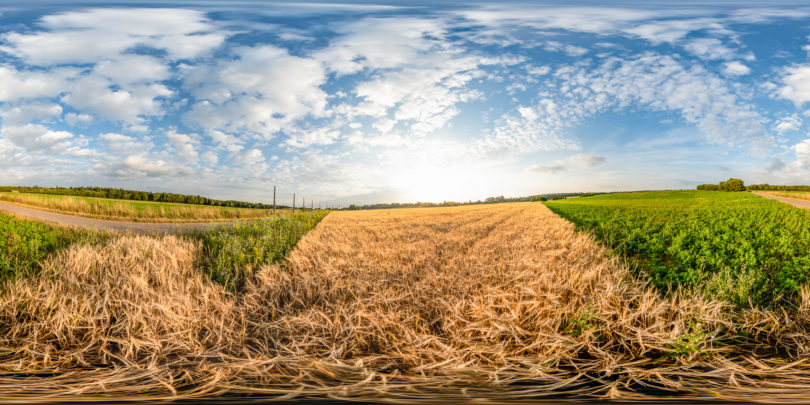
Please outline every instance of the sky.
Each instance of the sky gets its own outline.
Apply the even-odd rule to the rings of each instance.
[[[0,2],[0,185],[98,186],[204,195],[217,198],[270,203],[276,185],[280,203],[290,199],[293,193],[321,204],[476,200],[498,195],[519,196],[558,192],[683,189],[736,177],[749,183],[810,184],[810,7],[800,2],[674,2],[654,7],[644,2],[271,2],[207,1],[49,2]]]

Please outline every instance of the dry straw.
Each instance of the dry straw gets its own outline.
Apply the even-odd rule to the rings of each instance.
[[[666,299],[629,275],[629,270],[586,235],[576,233],[571,225],[536,203],[335,213],[304,237],[285,263],[266,267],[243,291],[233,294],[206,280],[193,268],[197,246],[177,238],[122,237],[102,247],[75,247],[50,260],[37,278],[17,280],[0,299],[0,399],[133,399],[191,397],[229,394],[427,401],[473,397],[501,400],[566,395],[640,399],[663,395],[736,399],[774,398],[804,400],[810,381],[808,325],[810,293],[792,313],[736,309],[680,294]]]

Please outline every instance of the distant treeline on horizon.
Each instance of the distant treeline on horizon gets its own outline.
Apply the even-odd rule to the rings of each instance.
[[[466,205],[489,204],[509,202],[527,202],[544,201],[572,197],[583,197],[601,194],[608,194],[604,192],[581,193],[557,193],[527,196],[521,197],[508,197],[501,196],[493,197],[489,197],[484,200],[469,201],[465,202],[447,201],[439,203],[422,202],[408,203],[382,203],[362,205],[351,204],[347,209],[351,210],[374,209],[411,208],[437,207],[460,206]]]
[[[13,192],[43,194],[101,198],[128,200],[202,205],[228,207],[263,209],[273,209],[273,204],[254,203],[231,200],[218,200],[196,195],[188,195],[172,193],[138,191],[101,187],[72,187],[68,188],[58,187],[50,187],[0,186],[0,192]],[[279,209],[287,206],[278,205]]]
[[[726,181],[721,182],[718,184],[701,184],[696,187],[697,190],[712,191],[726,191],[730,192],[751,191],[795,191],[810,192],[810,186],[806,185],[779,185],[757,184],[745,186],[743,181],[740,179],[731,178]]]
[[[173,193],[139,191],[102,187],[76,187],[0,186],[0,192],[12,192],[89,197],[127,200],[190,204],[240,208],[273,209],[273,204],[254,203],[232,200],[218,200],[196,195],[188,195]],[[344,209],[352,210],[433,207],[441,207],[512,202],[544,201],[572,197],[584,197],[608,193],[602,192],[589,193],[579,192],[577,193],[556,193],[518,197],[507,197],[501,196],[491,197],[481,200],[463,202],[447,201],[439,203],[422,202],[410,203],[384,203],[361,205],[353,204]],[[277,208],[290,208],[285,205],[278,205]]]

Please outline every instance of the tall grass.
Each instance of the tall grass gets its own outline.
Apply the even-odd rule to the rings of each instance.
[[[314,212],[300,212],[293,215],[278,216],[254,222],[220,226],[211,230],[197,232],[190,235],[193,239],[200,241],[202,246],[197,266],[212,279],[221,283],[231,290],[240,289],[261,265],[275,262],[285,257],[302,236],[316,226],[319,221],[328,214],[328,210]]]
[[[673,296],[664,297],[632,276],[627,268],[589,235],[575,232],[575,227],[538,203],[333,213],[300,240],[286,261],[265,265],[234,294],[195,269],[199,244],[182,238],[121,237],[104,246],[75,246],[47,261],[39,276],[16,280],[0,301],[0,391],[5,399],[159,399],[245,393],[254,395],[432,402],[472,397],[495,400],[522,399],[567,394],[579,397],[641,399],[654,395],[679,394],[681,399],[805,399],[810,379],[810,295],[805,288],[795,314],[755,309],[736,310],[723,302]]]
[[[16,204],[62,213],[104,219],[150,222],[200,222],[263,218],[271,215],[273,210],[207,206],[188,204],[151,202],[55,195],[15,193],[8,193],[2,192],[0,196],[0,200]]]

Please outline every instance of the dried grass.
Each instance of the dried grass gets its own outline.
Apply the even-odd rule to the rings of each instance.
[[[679,294],[667,299],[630,277],[628,269],[586,235],[581,234],[542,205],[530,203],[444,208],[333,213],[301,240],[286,262],[264,268],[239,296],[230,295],[218,285],[206,282],[193,267],[196,246],[175,238],[124,237],[102,248],[76,247],[47,263],[40,278],[16,281],[0,300],[0,398],[151,398],[235,394],[427,401],[473,397],[503,400],[562,395],[640,399],[670,394],[693,398],[805,400],[810,380],[810,366],[804,363],[810,352],[810,292],[805,292],[801,306],[790,313],[740,309]]]

